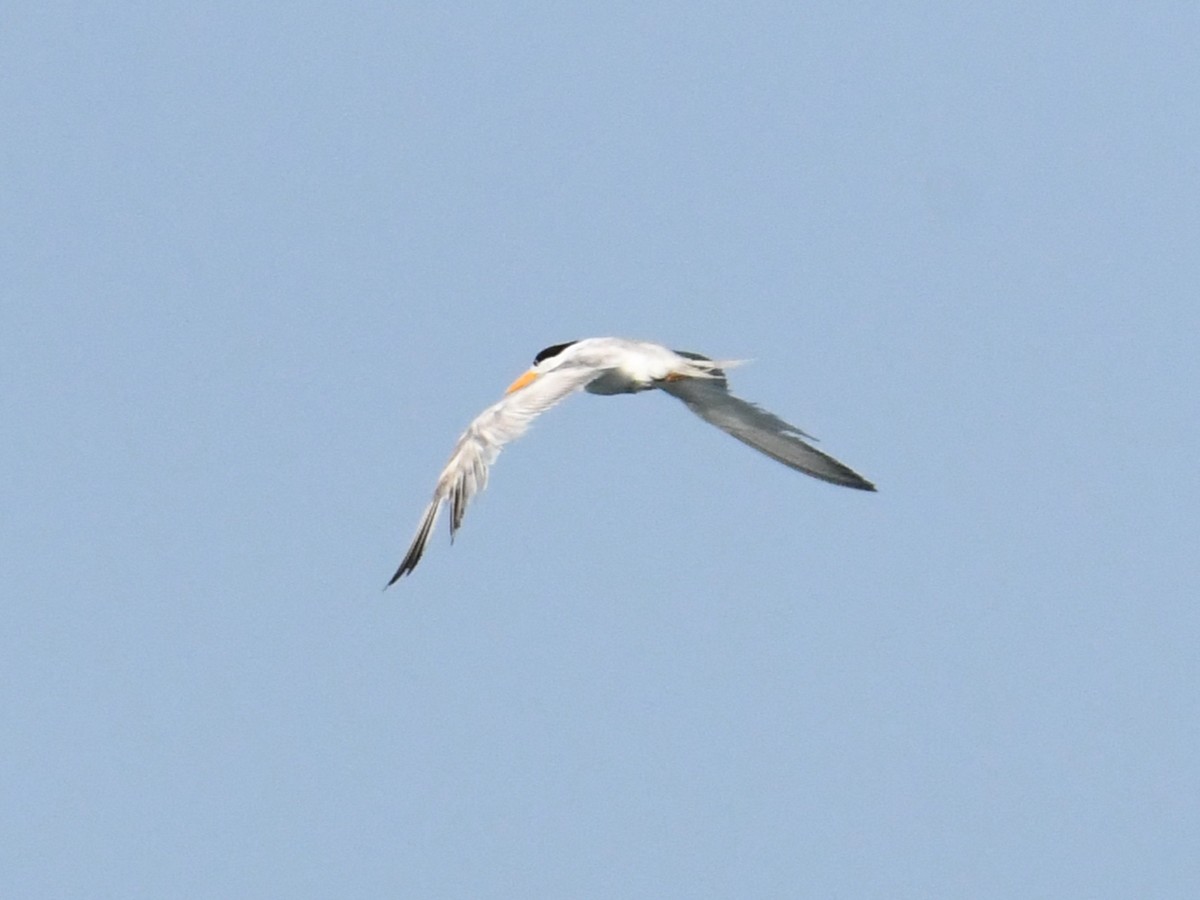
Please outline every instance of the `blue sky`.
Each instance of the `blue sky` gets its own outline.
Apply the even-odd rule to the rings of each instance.
[[[1200,17],[1193,5],[731,4],[77,4],[26,4],[0,31],[0,273],[5,439],[0,448],[5,627],[0,632],[0,876],[10,897],[355,897],[1192,897],[1200,880],[1197,409],[1200,263]],[[835,489],[780,467],[706,426],[667,396],[572,398],[505,453],[452,549],[442,524],[418,572],[383,594],[457,434],[547,344],[608,333],[754,362],[733,373],[733,388],[822,438],[822,447],[878,483],[879,495]]]

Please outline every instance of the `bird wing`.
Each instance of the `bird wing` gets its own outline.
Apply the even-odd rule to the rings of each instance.
[[[685,378],[660,382],[658,387],[682,401],[698,416],[755,449],[790,467],[822,480],[846,487],[874,491],[874,485],[842,463],[813,447],[801,438],[811,436],[762,408],[729,393],[726,381],[718,369],[711,378]]]
[[[595,366],[572,365],[553,370],[539,376],[486,409],[473,420],[459,439],[449,460],[439,478],[432,498],[423,515],[411,546],[388,586],[413,570],[420,560],[443,503],[449,502],[451,510],[451,540],[460,526],[470,500],[486,487],[489,469],[504,446],[522,435],[534,419],[604,372]]]

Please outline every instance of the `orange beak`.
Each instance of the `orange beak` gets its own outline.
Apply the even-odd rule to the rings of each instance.
[[[523,374],[508,387],[505,392],[506,394],[511,393],[527,385],[539,377],[538,373],[531,369]]]

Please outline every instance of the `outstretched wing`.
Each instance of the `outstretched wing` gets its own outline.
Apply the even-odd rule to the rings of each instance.
[[[451,510],[451,540],[461,524],[471,499],[486,487],[489,469],[504,446],[524,433],[533,419],[584,386],[602,372],[589,366],[564,366],[539,376],[524,386],[510,393],[476,417],[461,436],[446,466],[439,477],[433,496],[423,515],[411,546],[396,572],[388,582],[388,586],[413,570],[420,560],[443,503],[449,502]]]
[[[661,389],[683,401],[695,414],[746,444],[782,463],[816,478],[839,485],[874,492],[875,486],[842,463],[813,447],[801,438],[811,436],[762,408],[729,393],[724,377],[709,378],[687,378],[659,383]]]

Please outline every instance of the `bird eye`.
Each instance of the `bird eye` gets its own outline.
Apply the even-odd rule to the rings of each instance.
[[[578,342],[576,341],[570,341],[564,343],[553,345],[542,350],[535,356],[533,365],[537,365],[545,360],[556,356],[568,347]]]

